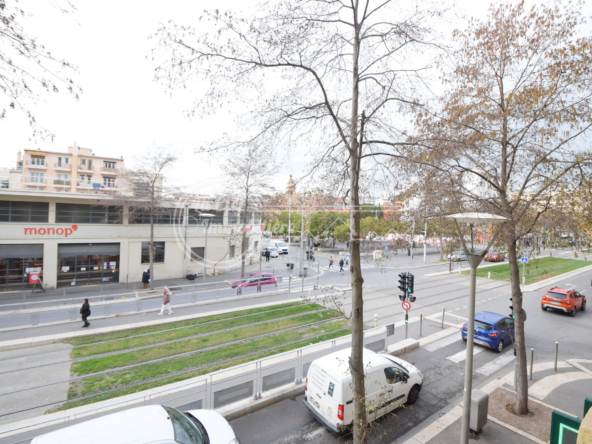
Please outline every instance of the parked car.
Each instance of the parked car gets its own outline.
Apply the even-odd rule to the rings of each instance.
[[[171,407],[156,405],[138,407],[118,412],[80,423],[38,436],[32,440],[30,444],[74,444],[82,441],[86,444],[141,444],[145,443],[220,444],[240,444],[232,428],[222,415],[213,410],[191,410],[183,412]]]
[[[345,349],[314,360],[310,365],[307,375],[305,386],[304,404],[316,419],[331,431],[340,432],[343,428],[353,425],[353,402],[352,381],[348,360],[352,349]],[[418,368],[403,360],[386,354],[379,354],[367,349],[363,349],[363,366],[365,374],[366,403],[369,420],[374,420],[402,405],[412,405],[417,401],[423,382],[423,376]]]
[[[243,279],[232,283],[232,288],[240,288],[256,286],[261,285],[270,285],[272,284],[277,285],[277,280],[273,275],[269,274],[262,273],[261,275],[252,276],[251,278]]]
[[[496,350],[499,353],[501,353],[505,345],[513,344],[515,328],[513,319],[506,316],[491,312],[482,311],[475,314],[474,343]],[[467,330],[468,324],[466,322],[461,330],[462,340],[467,341]]]
[[[489,253],[485,255],[484,260],[490,262],[497,262],[504,261],[505,259],[505,254],[500,252],[489,252]]]
[[[446,259],[448,260],[457,261],[466,261],[467,259],[465,255],[464,251],[455,251],[457,252],[453,252],[451,255],[449,254]]]
[[[570,314],[573,318],[576,314],[578,309],[585,312],[586,306],[586,297],[573,289],[569,289],[554,287],[546,292],[543,296],[541,302],[541,307],[543,311],[550,309],[559,310]]]

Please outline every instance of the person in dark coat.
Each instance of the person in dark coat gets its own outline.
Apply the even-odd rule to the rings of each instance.
[[[266,262],[269,262],[271,254],[269,249],[268,248],[265,252]]]
[[[343,273],[344,271],[343,267],[344,265],[344,261],[342,258],[339,262],[340,269],[340,273]]]
[[[142,279],[143,289],[147,289],[150,281],[150,270],[148,269],[147,271],[143,272],[142,277]]]
[[[80,310],[80,312],[84,325],[81,327],[88,327],[90,324],[87,319],[91,314],[91,312],[89,304],[88,299],[84,299],[83,304]]]

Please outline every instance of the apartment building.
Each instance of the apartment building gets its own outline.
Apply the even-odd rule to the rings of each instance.
[[[147,270],[151,254],[154,262],[154,280],[182,278],[191,273],[202,273],[206,262],[209,274],[222,274],[240,267],[240,246],[237,242],[242,226],[239,212],[225,203],[203,198],[168,202],[156,219],[154,250],[149,249],[150,229],[149,218],[141,214],[133,214],[128,209],[98,204],[99,196],[103,201],[119,191],[111,171],[123,167],[123,160],[97,156],[88,150],[74,146],[64,153],[27,150],[14,169],[0,173],[0,180],[6,181],[0,188],[0,291],[22,291],[33,287],[37,275],[45,288],[69,287],[140,282],[143,271]],[[249,252],[246,259],[251,264],[260,260],[261,219],[259,214],[248,214]]]
[[[117,187],[117,175],[124,167],[123,157],[114,158],[95,155],[91,149],[79,147],[76,143],[65,152],[59,152],[35,150],[26,150],[22,153],[17,153],[16,167],[10,170],[9,179],[10,188],[25,190],[41,190],[49,192],[73,192],[102,193],[115,191]]]

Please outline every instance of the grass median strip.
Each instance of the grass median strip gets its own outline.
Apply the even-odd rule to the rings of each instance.
[[[162,345],[156,345],[150,348],[116,354],[102,357],[93,358],[72,364],[71,371],[77,375],[83,375],[135,364],[185,353],[257,336],[329,319],[339,316],[339,312],[332,310],[327,310],[302,315],[286,319],[271,321],[255,325],[250,325],[237,329],[226,331],[221,331],[198,337]]]
[[[283,317],[315,312],[324,308],[315,304],[303,304],[294,307],[290,307],[269,312],[258,313],[214,322],[204,323],[180,329],[158,332],[142,336],[137,336],[90,345],[80,346],[72,349],[71,354],[71,358],[77,358],[118,351],[132,348],[145,346],[207,333],[275,319]]]
[[[289,303],[232,312],[216,315],[203,317],[185,321],[174,322],[118,332],[74,338],[66,340],[65,342],[74,346],[81,346],[106,341],[121,339],[142,334],[158,332],[175,328],[179,328],[194,325],[198,325],[209,322],[230,319],[240,316],[268,312],[274,310],[282,309],[297,306],[310,305],[297,302]]]
[[[230,359],[221,363],[213,363],[192,371],[164,378],[154,381],[145,382],[129,387],[118,389],[108,393],[94,395],[84,399],[66,402],[52,411],[59,411],[82,406],[146,390],[189,379],[223,369],[253,361],[277,354],[300,348],[308,345],[325,341],[337,338],[351,334],[351,330],[343,330],[335,331],[314,337],[308,338],[297,342],[276,347],[270,350],[264,350],[258,353]],[[77,388],[72,387],[68,393],[70,399],[80,395]]]
[[[265,357],[281,352],[275,347],[297,341],[304,341],[304,345],[300,343],[296,345],[290,344],[295,349],[314,342],[318,339],[345,327],[347,321],[343,319],[318,325],[304,327],[300,329],[284,332],[245,342],[202,352],[192,355],[144,365],[103,375],[94,376],[73,382],[70,386],[68,393],[68,398],[82,396],[150,379],[186,369],[205,365],[203,374],[213,371],[211,366],[217,362],[239,357],[246,354],[261,351]],[[250,355],[245,357],[245,363],[259,358]],[[228,367],[235,364],[225,362],[216,369]],[[342,330],[338,336],[343,336],[349,334],[349,330]],[[162,385],[169,382],[159,382],[156,386]],[[184,375],[183,380],[192,376]]]
[[[579,260],[558,258],[547,257],[543,258],[531,259],[526,266],[526,284],[530,284],[553,277],[591,265],[592,262]],[[499,280],[510,281],[510,268],[508,263],[494,266],[477,269],[477,277],[487,277],[491,272],[491,278]],[[522,282],[523,269],[523,265],[519,263],[520,271],[520,282]]]

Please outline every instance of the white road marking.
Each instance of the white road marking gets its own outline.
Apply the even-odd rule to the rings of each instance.
[[[432,343],[425,346],[425,349],[431,352],[432,352],[449,345],[462,339],[459,334],[453,334],[449,336]]]
[[[477,368],[476,372],[486,376],[488,376],[494,373],[515,359],[513,352],[509,352],[500,356],[488,363],[478,368]]]
[[[466,360],[466,349],[448,357],[446,358],[456,363],[462,362],[462,361]],[[485,348],[475,345],[473,351],[473,356],[485,350]]]
[[[567,383],[585,379],[592,379],[592,376],[586,373],[577,371],[579,372],[571,372],[561,373],[545,377],[542,380],[538,381],[531,386],[528,391],[530,396],[533,396],[543,401],[553,390],[562,385]]]

